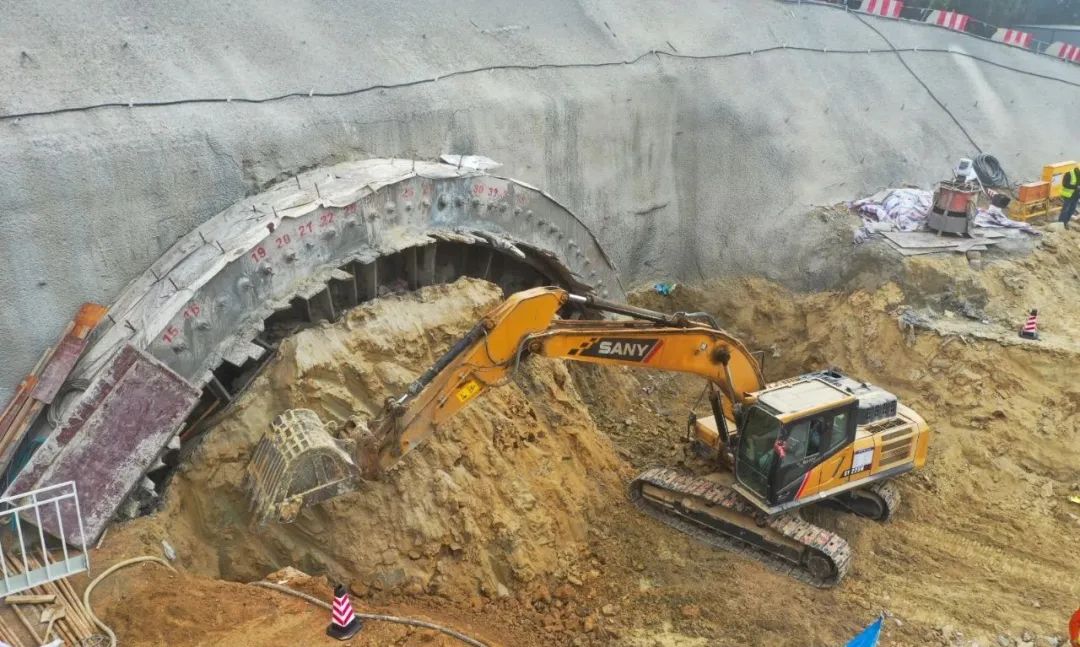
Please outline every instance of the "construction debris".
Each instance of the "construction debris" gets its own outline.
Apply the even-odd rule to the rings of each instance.
[[[891,248],[906,256],[912,256],[944,252],[947,251],[965,253],[971,251],[987,251],[988,246],[996,244],[1004,235],[997,232],[976,231],[971,238],[964,238],[953,236],[944,236],[930,232],[917,231],[911,232],[886,231],[881,234]]]
[[[888,234],[926,232],[928,219],[934,204],[934,196],[932,192],[914,188],[883,190],[870,197],[853,202],[849,206],[863,218],[863,225],[855,231],[854,242],[859,244],[880,233],[893,243],[893,247],[906,256],[950,251],[967,252],[977,248],[962,243],[969,240],[981,240],[980,245],[993,244],[990,240],[1006,237],[1006,230],[1022,231],[1026,234],[1038,235],[1037,231],[1025,222],[1011,220],[996,206],[976,210],[970,222],[973,239],[957,239],[957,245],[904,245],[900,242],[924,242],[922,237],[909,238],[904,236],[894,238]],[[905,254],[904,250],[919,246],[926,251]],[[997,230],[1000,235],[988,235],[989,230]]]
[[[43,595],[21,594],[9,596],[3,600],[8,605],[18,604],[51,604],[56,601],[55,595],[51,594]]]
[[[30,588],[28,593],[8,596],[4,601],[6,606],[15,616],[26,633],[19,637],[20,631],[0,624],[0,640],[6,632],[12,645],[25,644],[23,638],[34,641],[33,645],[41,645],[56,637],[68,645],[77,646],[93,644],[100,636],[81,601],[69,581],[63,578]],[[23,561],[14,551],[6,555],[7,563],[20,570],[42,568],[44,563],[31,554]],[[57,561],[55,557],[50,555],[45,558],[50,563]]]
[[[14,395],[0,415],[0,472],[5,470],[26,434],[45,407],[53,402],[86,346],[92,332],[105,315],[106,307],[93,303],[84,303],[75,318],[67,327],[57,345],[46,350],[32,372],[21,382]]]

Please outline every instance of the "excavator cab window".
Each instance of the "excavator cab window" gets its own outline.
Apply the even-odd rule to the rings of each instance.
[[[836,451],[854,440],[854,425],[849,426],[848,421],[855,418],[846,410],[830,413],[826,419],[829,424],[828,446],[825,452],[825,456],[831,455]]]
[[[736,477],[738,481],[763,499],[768,499],[770,479],[777,456],[776,444],[780,434],[782,424],[777,417],[760,405],[749,407],[741,426],[739,443],[737,447],[736,470]]]
[[[824,412],[805,419],[789,422],[780,434],[781,456],[767,501],[774,505],[790,501],[796,494],[806,473],[834,454],[852,441],[854,434],[853,416],[848,408]]]
[[[802,479],[809,465],[817,463],[826,434],[825,422],[820,416],[791,423],[785,430],[783,437],[783,449],[774,489],[778,491],[793,483]]]
[[[853,441],[854,419],[849,408],[833,410],[784,424],[767,407],[756,405],[748,410],[741,429],[736,462],[736,478],[744,486],[772,505],[789,500],[793,497],[806,473],[821,462]]]

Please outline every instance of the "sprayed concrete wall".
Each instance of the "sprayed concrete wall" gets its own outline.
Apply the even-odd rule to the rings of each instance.
[[[827,226],[804,215],[813,205],[832,203],[901,181],[930,183],[974,150],[962,133],[893,54],[838,54],[780,51],[726,59],[690,60],[646,55],[634,64],[596,67],[581,64],[628,60],[655,48],[691,55],[733,52],[787,44],[820,48],[881,49],[883,38],[843,11],[754,0],[692,0],[675,4],[617,0],[552,0],[548,2],[358,3],[339,0],[159,3],[112,2],[94,7],[62,0],[45,10],[31,2],[10,4],[0,25],[0,114],[115,101],[257,96],[397,83],[486,66],[556,63],[573,67],[493,70],[333,99],[300,98],[265,104],[198,104],[136,109],[118,108],[0,121],[0,272],[1,396],[6,396],[83,300],[109,301],[180,236],[247,194],[302,168],[372,156],[433,158],[442,153],[482,153],[506,164],[500,171],[543,188],[588,222],[622,271],[625,283],[755,272],[807,290],[836,284],[849,269],[845,256],[826,246]],[[1044,162],[1079,155],[1060,134],[1061,124],[1074,120],[1079,89],[945,53],[905,54],[914,72],[955,112],[981,147],[998,155],[1013,176],[1034,175]],[[951,48],[1017,68],[1080,83],[1080,68],[940,29],[873,20],[896,47]]]

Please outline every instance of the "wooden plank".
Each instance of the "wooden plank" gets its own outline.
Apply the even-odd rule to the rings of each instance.
[[[62,579],[43,583],[28,590],[33,594],[41,596],[47,595],[59,600],[60,606],[40,603],[32,605],[32,609],[43,618],[46,613],[54,613],[58,610],[63,612],[63,618],[55,624],[54,628],[68,644],[79,645],[83,639],[89,638],[93,634],[80,631],[73,619],[76,610],[68,604],[59,586],[67,581]],[[9,555],[9,561],[25,571],[42,567],[42,563],[37,560],[33,554],[27,555],[25,563],[20,561],[13,550]],[[42,618],[41,623],[46,622]]]
[[[56,599],[56,595],[46,594],[16,594],[11,595],[4,599],[4,602],[10,605],[15,604],[53,604]]]
[[[16,415],[25,402],[30,398],[30,394],[37,382],[37,377],[32,375],[26,377],[20,384],[11,400],[9,401],[0,417],[0,436],[3,436],[14,424]]]
[[[45,589],[51,594],[56,595],[67,611],[67,617],[65,621],[76,638],[80,640],[89,637],[95,633],[91,623],[85,616],[85,608],[71,589],[70,583],[65,577],[45,584]],[[39,568],[41,564],[34,555],[30,555],[28,560],[32,568]]]
[[[105,315],[106,307],[97,304],[85,303],[80,308],[72,322],[67,325],[58,345],[49,348],[42,354],[30,375],[25,378],[0,416],[0,469],[6,468],[14,452],[45,406],[52,402],[88,343],[89,335]]]
[[[51,403],[74,367],[89,341],[89,335],[102,319],[106,311],[106,307],[92,303],[85,303],[80,308],[74,320],[41,371],[38,383],[32,393],[32,397],[47,404]]]
[[[37,633],[19,606],[13,606],[12,609],[20,621],[21,622],[37,645],[44,644],[41,638]]]
[[[74,612],[75,622],[80,633],[84,634],[84,638],[88,638],[94,635],[97,631],[96,626],[90,618],[88,613],[80,598],[75,592],[70,582],[66,579],[57,580],[58,587],[63,595],[70,610]]]
[[[0,639],[7,643],[12,647],[23,647],[23,643],[18,632],[7,624],[7,621],[0,617]]]
[[[26,400],[23,407],[15,418],[12,425],[0,439],[0,469],[5,469],[21,442],[27,431],[36,419],[44,407],[43,403],[31,398]]]
[[[941,236],[936,234],[927,232],[904,232],[888,231],[883,233],[883,236],[903,249],[946,248],[954,247],[959,243],[959,239]]]

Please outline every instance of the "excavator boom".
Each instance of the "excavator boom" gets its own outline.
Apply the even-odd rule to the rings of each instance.
[[[371,433],[359,440],[356,460],[366,478],[373,478],[430,437],[439,426],[488,389],[503,382],[526,354],[590,363],[627,366],[698,375],[716,384],[727,397],[723,401],[725,418],[734,419],[733,405],[744,403],[750,394],[764,387],[760,368],[750,352],[736,339],[725,332],[684,315],[670,315],[612,304],[571,294],[558,288],[544,287],[516,293],[482,319],[471,331],[410,386],[404,396],[388,402]],[[571,301],[592,309],[640,317],[637,321],[613,320],[560,320],[557,313]]]

